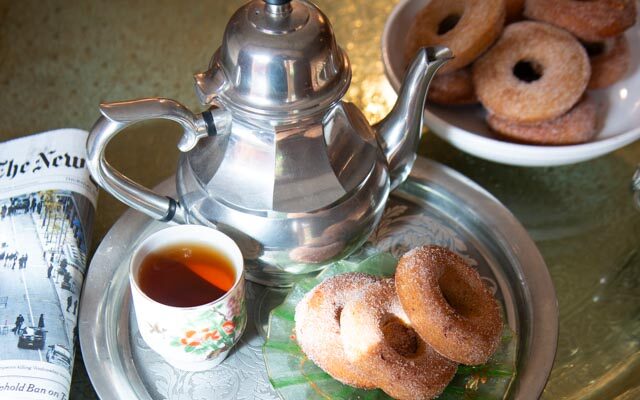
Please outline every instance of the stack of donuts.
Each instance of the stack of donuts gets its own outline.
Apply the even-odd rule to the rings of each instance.
[[[499,305],[476,271],[459,256],[443,247],[435,246],[423,246],[406,253],[399,261],[394,278],[384,279],[360,273],[349,273],[331,277],[315,287],[297,305],[295,315],[296,340],[309,359],[337,380],[345,384],[365,389],[379,388],[392,397],[399,399],[430,399],[440,394],[455,375],[458,364],[477,365],[485,363],[498,347],[502,332],[502,320]]]
[[[623,33],[636,22],[636,0],[432,0],[417,15],[408,33],[408,42],[405,51],[405,65],[411,60],[420,47],[434,45],[445,45],[453,51],[455,58],[440,69],[431,85],[429,100],[441,105],[459,105],[481,103],[487,111],[487,124],[498,134],[508,139],[525,143],[555,145],[583,143],[593,138],[597,134],[598,118],[598,107],[588,95],[588,89],[604,88],[622,79],[628,70],[630,61],[629,45]]]

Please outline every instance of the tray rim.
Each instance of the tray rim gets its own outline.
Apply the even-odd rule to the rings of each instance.
[[[529,350],[536,348],[535,352],[529,352],[527,365],[518,370],[516,386],[513,390],[513,397],[520,399],[536,399],[541,395],[552,368],[557,346],[558,334],[558,306],[554,287],[548,270],[540,252],[524,228],[511,212],[492,195],[473,181],[454,170],[437,162],[418,156],[410,175],[411,179],[420,183],[434,182],[452,194],[465,194],[464,199],[472,199],[475,207],[493,212],[490,226],[495,226],[498,232],[508,232],[508,242],[518,244],[514,249],[523,267],[521,272],[529,286],[525,288],[531,301],[528,307],[532,317],[533,330]],[[124,340],[125,348],[110,348],[109,344],[115,339],[128,334],[128,322],[123,323],[121,318],[112,325],[112,329],[100,329],[109,313],[113,314],[118,311],[109,308],[107,301],[112,294],[114,277],[121,263],[110,262],[108,257],[121,256],[130,243],[123,243],[123,238],[129,238],[148,227],[154,220],[134,210],[127,210],[116,222],[107,233],[96,250],[90,264],[82,295],[78,324],[81,349],[86,369],[94,389],[101,399],[152,399],[138,375],[122,377],[124,367],[135,369],[132,359],[121,359],[121,351],[131,353],[128,340]],[[156,189],[168,193],[175,190],[174,176],[158,185]],[[122,304],[127,306],[128,298],[125,294]],[[536,289],[536,296],[531,296],[531,287]]]
[[[509,232],[509,239],[503,237],[504,242],[517,243],[518,258],[523,262],[521,272],[524,280],[528,283],[527,294],[530,310],[533,316],[533,328],[528,349],[537,349],[527,354],[528,362],[522,369],[519,364],[514,384],[513,393],[509,398],[522,399],[539,399],[545,387],[555,360],[559,330],[559,308],[554,285],[545,262],[536,245],[517,218],[491,193],[464,175],[448,167],[420,157],[416,162],[422,168],[413,168],[411,178],[418,181],[437,180],[445,180],[450,184],[445,189],[450,192],[474,190],[479,197],[474,197],[473,205],[478,205],[478,199],[483,202],[476,208],[490,211],[492,227],[495,227],[494,233],[501,232]],[[518,348],[518,362],[522,356],[522,348]],[[531,288],[535,288],[536,295],[532,297]],[[531,391],[531,387],[539,390]]]

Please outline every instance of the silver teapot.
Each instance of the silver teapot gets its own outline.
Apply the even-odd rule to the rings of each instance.
[[[194,75],[197,96],[208,109],[195,114],[175,100],[152,98],[100,104],[101,116],[92,128],[87,144],[89,169],[98,184],[122,202],[164,222],[203,224],[214,227],[232,237],[243,251],[247,279],[272,286],[288,286],[302,275],[317,272],[330,262],[345,257],[363,244],[379,222],[390,191],[404,180],[412,167],[421,133],[423,109],[429,84],[439,67],[452,57],[450,50],[443,47],[423,48],[408,69],[395,106],[383,120],[372,127],[357,106],[341,100],[350,85],[351,71],[348,57],[337,44],[329,20],[313,3],[300,0],[252,0],[237,11],[227,25],[221,47],[213,55],[207,71]],[[178,200],[160,195],[130,180],[111,167],[104,158],[105,149],[110,140],[124,128],[139,121],[159,118],[177,121],[185,131],[177,146],[182,153],[176,176]]]

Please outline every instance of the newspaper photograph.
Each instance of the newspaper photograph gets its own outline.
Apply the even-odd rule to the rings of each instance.
[[[0,399],[63,400],[68,398],[78,333],[77,328],[80,294],[86,271],[87,257],[98,191],[87,170],[85,144],[88,132],[72,129],[62,129],[0,143]]]

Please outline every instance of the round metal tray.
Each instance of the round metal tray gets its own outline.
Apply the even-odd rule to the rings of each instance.
[[[497,298],[502,302],[508,323],[518,337],[517,377],[506,398],[536,399],[540,396],[552,367],[556,349],[558,329],[558,312],[555,291],[546,266],[537,248],[524,229],[511,213],[486,191],[460,174],[440,164],[419,157],[408,180],[393,192],[380,225],[364,247],[371,251],[388,251],[397,256],[414,246],[431,243],[447,246],[469,260],[495,289]],[[148,348],[140,336],[131,314],[129,286],[127,277],[129,256],[134,246],[147,235],[164,226],[139,213],[129,210],[114,225],[103,240],[92,259],[82,295],[79,322],[79,333],[85,365],[96,391],[101,399],[279,399],[268,380],[261,351],[269,311],[280,303],[288,289],[274,289],[255,284],[248,284],[249,325],[242,339],[225,362],[213,370],[198,373],[177,371]],[[158,190],[168,194],[175,193],[174,179],[169,179],[158,186]]]

